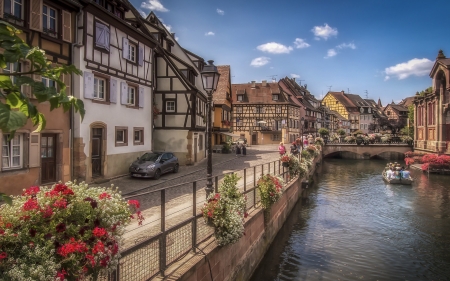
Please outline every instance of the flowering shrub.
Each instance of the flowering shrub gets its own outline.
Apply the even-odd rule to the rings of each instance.
[[[429,163],[425,163],[424,165],[423,163],[421,167],[422,171],[428,171],[429,167]]]
[[[139,202],[135,200],[125,201],[116,189],[95,187],[90,189],[86,183],[76,184],[69,182],[65,184],[56,184],[51,187],[42,187],[34,186],[24,191],[22,195],[14,197],[11,205],[0,205],[0,271],[4,280],[78,280],[84,278],[96,279],[101,270],[110,270],[116,267],[119,256],[119,243],[126,225],[130,223],[134,213],[139,207]],[[143,219],[142,214],[138,213],[139,224]]]
[[[413,158],[408,157],[404,159],[404,160],[407,166],[408,164],[408,166],[414,164],[414,162],[415,162]]]
[[[308,159],[312,158],[312,154],[309,153],[307,149],[303,149],[305,150],[302,150],[301,154],[301,158],[304,159]]]
[[[315,140],[315,144],[318,145],[322,146],[324,145],[324,141],[323,138],[319,137],[316,137]]]
[[[281,197],[283,190],[283,181],[281,178],[268,174],[264,175],[258,180],[257,187],[260,195],[262,208],[267,209]]]
[[[442,155],[438,156],[437,154],[426,154],[421,158],[422,166],[422,170],[426,171],[430,169],[450,169],[450,156],[446,155]]]
[[[291,157],[287,155],[282,155],[284,156],[280,157],[280,161],[283,162],[287,163],[291,161],[290,160]]]
[[[291,154],[287,157],[289,158],[289,174],[291,178],[296,176],[299,175],[300,171],[300,163],[298,157],[298,156]]]
[[[356,140],[356,138],[352,136],[348,136],[344,138],[344,141],[350,143],[354,143]]]
[[[409,142],[414,141],[412,140],[414,139],[409,136],[403,136],[402,135],[401,140],[406,143]]]
[[[310,145],[307,148],[307,150],[313,157],[319,155],[320,151],[320,146]]]
[[[381,142],[389,142],[390,140],[390,136],[388,135],[383,135],[381,138]]]
[[[237,175],[233,173],[225,176],[223,182],[219,188],[219,193],[211,194],[202,208],[203,217],[208,224],[214,226],[215,230],[214,234],[218,244],[221,246],[237,242],[244,234],[244,220],[247,216],[246,209],[246,199],[244,195],[240,193],[236,186],[239,179]]]

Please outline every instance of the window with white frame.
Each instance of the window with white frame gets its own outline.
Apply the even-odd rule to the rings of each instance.
[[[272,135],[272,140],[277,141],[281,140],[281,134],[276,134]]]
[[[236,122],[237,127],[238,126],[242,126],[243,124],[243,120],[241,119],[237,119]]]
[[[236,112],[238,113],[242,113],[243,112],[243,108],[241,107],[236,107]]]
[[[129,44],[128,57],[130,61],[135,62],[136,62],[136,56],[137,58],[136,51],[137,47],[136,44],[130,43]]]
[[[278,113],[281,113],[282,109],[281,106],[276,106],[275,110],[277,114]]]
[[[24,21],[24,10],[23,6],[24,4],[24,0],[4,0],[3,14],[3,18],[18,25],[24,26],[23,25]]]
[[[133,141],[134,145],[143,145],[144,143],[144,128],[142,127],[135,127],[134,130],[134,137]]]
[[[56,88],[56,83],[55,81],[48,78],[42,77],[42,82],[44,85],[44,86],[48,87],[52,87]]]
[[[105,84],[106,86],[106,80],[103,78],[102,78],[95,76],[94,79],[94,98],[104,100],[105,98],[105,93],[106,89]]]
[[[175,112],[175,101],[166,101],[166,112]]]
[[[6,67],[3,70],[4,73],[12,73],[21,72],[22,66],[22,64],[17,62],[13,63],[8,63],[10,62],[6,63]],[[17,77],[15,76],[10,76],[12,83],[14,83],[14,85],[17,81]]]
[[[128,86],[127,105],[135,106],[136,102],[136,87],[130,86]]]
[[[4,134],[2,142],[2,170],[14,169],[18,169],[23,167],[23,134],[16,133],[12,139],[8,140],[10,134]]]
[[[237,95],[237,101],[243,101],[243,95]]]
[[[277,101],[279,100],[279,95],[277,94],[273,94],[272,96],[272,100]]]
[[[128,144],[128,127],[124,127],[116,126],[115,129],[115,145],[118,146],[127,146]]]
[[[47,5],[43,5],[42,16],[43,14],[43,32],[48,35],[54,37],[58,37],[58,28],[57,16],[58,14],[56,9],[51,7]]]

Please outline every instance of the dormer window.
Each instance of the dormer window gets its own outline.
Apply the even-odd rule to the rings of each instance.
[[[273,102],[274,101],[278,101],[279,99],[279,94],[273,94],[272,97]]]
[[[188,80],[190,82],[193,84],[195,84],[195,76],[191,70],[187,69],[185,69],[181,70],[182,73]]]
[[[243,101],[243,95],[237,95],[237,101]]]

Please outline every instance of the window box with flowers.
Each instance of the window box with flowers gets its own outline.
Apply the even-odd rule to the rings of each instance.
[[[263,209],[268,210],[281,196],[283,192],[283,180],[280,178],[269,174],[265,174],[259,179],[257,183],[257,187],[261,200],[261,205]]]
[[[283,167],[289,167],[290,157],[287,155],[282,155],[284,156],[280,157],[280,161],[281,161]]]
[[[222,120],[222,124],[226,126],[230,126],[231,122],[227,120]]]
[[[74,184],[69,182],[65,184],[56,184],[51,187],[40,187],[34,186],[24,191],[22,195],[13,197],[12,205],[0,205],[0,271],[6,280],[97,280],[101,272],[110,271],[116,268],[118,263],[120,243],[126,226],[130,223],[134,213],[139,207],[139,202],[135,200],[125,201],[117,190],[112,188],[88,187],[86,183]],[[137,217],[141,225],[143,218],[141,213],[137,211]]]
[[[225,176],[223,182],[219,188],[219,193],[211,194],[202,208],[203,216],[207,224],[214,227],[214,236],[219,246],[223,246],[237,242],[244,235],[244,220],[247,216],[246,207],[246,197],[241,193],[237,187],[237,183],[240,178],[236,174],[232,173]]]

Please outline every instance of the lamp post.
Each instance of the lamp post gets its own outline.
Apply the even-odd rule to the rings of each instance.
[[[304,117],[301,117],[301,146],[303,149],[303,140],[304,142],[303,137],[304,121]]]
[[[205,192],[206,190],[206,198],[214,191],[212,179],[212,117],[211,113],[212,97],[213,92],[217,89],[217,87],[220,75],[217,68],[213,63],[213,59],[208,61],[209,64],[204,66],[201,74],[203,86],[204,89],[207,93],[207,182]]]

